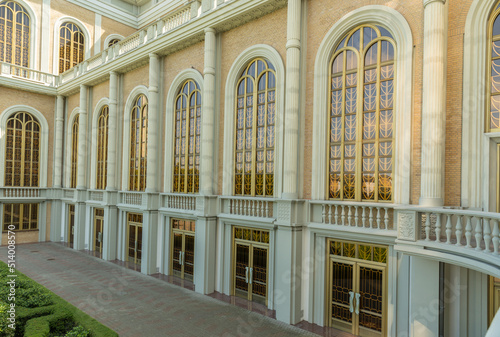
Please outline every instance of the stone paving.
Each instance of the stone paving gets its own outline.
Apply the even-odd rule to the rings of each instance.
[[[16,251],[16,267],[20,271],[114,330],[122,337],[203,336],[243,337],[258,336],[318,336],[311,333],[264,316],[182,288],[177,286],[97,258],[54,243],[18,244]],[[6,247],[0,247],[0,260],[6,261],[7,257]]]

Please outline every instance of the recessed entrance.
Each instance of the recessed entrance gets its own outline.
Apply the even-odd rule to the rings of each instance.
[[[171,272],[172,275],[191,281],[193,280],[194,264],[195,228],[195,221],[179,219],[172,219],[172,227]]]
[[[386,335],[386,293],[387,247],[354,242],[329,240],[328,244],[329,250],[327,290],[328,300],[327,310],[328,314],[327,322],[332,327],[360,336],[372,337]]]
[[[75,206],[73,205],[68,205],[68,242],[71,248],[74,242],[74,237],[75,217]]]
[[[101,254],[102,256],[103,242],[103,235],[104,213],[104,209],[99,208],[95,208],[94,215],[94,235],[93,250]]]
[[[127,216],[127,261],[132,263],[139,264],[141,263],[142,249],[142,214],[128,213]]]
[[[489,309],[488,307],[489,315],[489,320],[488,324],[490,324],[500,307],[500,278],[496,278],[491,276],[489,278]]]
[[[268,259],[269,245],[269,231],[234,227],[233,230],[234,234],[233,253],[234,258],[233,271],[233,295],[263,304],[267,306],[268,286],[268,269],[269,263]]]

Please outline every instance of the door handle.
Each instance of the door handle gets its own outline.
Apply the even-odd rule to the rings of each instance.
[[[135,244],[135,249],[137,252],[137,243],[138,243],[136,239]]]
[[[249,273],[249,267],[245,267],[246,271],[245,274],[245,278],[247,285],[249,281],[248,277]]]
[[[102,242],[102,232],[98,232],[98,242]]]
[[[179,251],[179,256],[178,261],[179,259],[179,264],[182,265],[182,251]]]
[[[355,295],[356,301],[356,307],[355,312],[358,316],[359,315],[359,311],[360,299],[360,293],[356,293]]]
[[[71,226],[71,233],[73,236],[74,232],[74,226]]]
[[[253,278],[253,268],[250,268],[249,285],[250,284],[252,284]]]
[[[354,312],[353,303],[354,294],[351,290],[349,293],[349,303],[350,307],[349,310],[352,314]]]
[[[185,252],[182,252],[182,265],[186,264],[185,263]]]

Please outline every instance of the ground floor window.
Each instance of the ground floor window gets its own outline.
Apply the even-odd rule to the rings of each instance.
[[[104,209],[100,208],[95,208],[94,213],[94,233],[93,246],[93,250],[102,254],[103,244],[103,236],[104,214]]]
[[[38,212],[39,204],[5,204],[3,212],[3,231],[14,230],[34,230],[38,229]]]
[[[132,213],[128,213],[127,216],[127,261],[132,263],[139,264],[141,263],[142,253],[142,226],[143,218],[142,214]]]
[[[500,307],[500,278],[496,278],[491,276],[489,278],[489,309],[488,307],[489,315],[489,324],[490,324]]]
[[[193,280],[194,266],[195,233],[195,221],[184,219],[171,219],[172,227],[171,263],[171,275],[173,275],[191,281]]]

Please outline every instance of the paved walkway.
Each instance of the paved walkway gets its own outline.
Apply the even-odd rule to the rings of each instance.
[[[203,337],[208,336],[238,337],[263,336],[318,336],[308,332],[261,315],[182,288],[99,259],[54,243],[18,244],[16,252],[16,267],[22,272],[117,332],[123,337],[131,336],[136,337],[189,336]],[[6,247],[0,247],[0,260],[6,261],[7,257]]]

